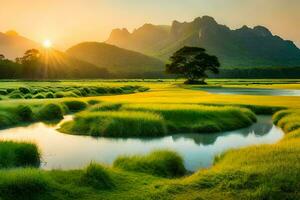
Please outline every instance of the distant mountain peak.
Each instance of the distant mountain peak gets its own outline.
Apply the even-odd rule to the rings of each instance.
[[[273,34],[267,27],[261,26],[256,26],[252,28],[245,26],[235,30],[231,29],[225,25],[220,24],[211,16],[196,17],[192,22],[185,22],[173,21],[171,26],[168,27],[168,31],[162,31],[158,25],[146,24],[136,30],[125,37],[121,38],[109,38],[107,42],[114,45],[132,50],[137,51],[165,60],[177,50],[184,46],[193,46],[206,48],[209,53],[214,54],[219,57],[223,65],[232,66],[300,66],[300,51],[293,42],[281,38]]]
[[[201,20],[202,23],[205,23],[210,25],[214,25],[218,24],[216,20],[212,17],[208,16],[204,16],[201,18],[195,18]]]
[[[4,33],[8,36],[19,36],[19,33],[14,30],[10,30]]]
[[[20,35],[15,31],[14,30],[10,30],[5,33],[0,33],[0,54],[6,55],[4,56],[9,59],[14,59],[21,56],[25,53],[26,50],[35,48],[37,49],[41,46],[35,42]]]
[[[265,37],[268,36],[273,36],[273,35],[269,29],[263,26],[255,26],[253,29],[255,32],[261,36]]]

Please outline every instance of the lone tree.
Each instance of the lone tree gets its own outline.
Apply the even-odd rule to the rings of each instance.
[[[218,75],[220,64],[217,57],[212,55],[207,54],[205,49],[196,47],[183,47],[183,48],[174,53],[170,58],[171,63],[166,65],[166,72],[170,74],[174,74],[181,75],[187,79],[186,84],[206,84],[204,80],[208,77],[207,70]]]

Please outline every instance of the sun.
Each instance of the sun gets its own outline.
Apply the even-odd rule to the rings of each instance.
[[[43,41],[43,44],[44,48],[51,48],[52,47],[52,43],[51,40],[47,39]]]

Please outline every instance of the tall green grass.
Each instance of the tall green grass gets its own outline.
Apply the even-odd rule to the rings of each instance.
[[[68,101],[64,101],[63,103],[67,106],[68,110],[72,112],[76,112],[86,109],[88,105],[86,102],[77,100],[70,100]]]
[[[63,119],[64,110],[60,104],[50,103],[42,106],[39,110],[37,114],[37,119],[41,121],[48,121],[59,120]]]
[[[131,112],[127,111],[117,112],[110,111],[112,112],[86,112],[80,113],[75,116],[74,121],[67,122],[61,126],[60,131],[67,133],[82,135],[100,136],[113,137],[149,137],[165,135],[166,133],[166,128],[163,119],[158,115],[153,113],[141,112]]]
[[[185,175],[186,171],[185,166],[184,168],[183,160],[176,152],[164,150],[157,150],[159,151],[154,151],[147,155],[143,156],[120,156],[114,161],[113,166],[119,168],[130,171],[146,173],[156,176],[166,177],[171,178],[179,177]]]
[[[83,176],[82,174],[81,180],[83,184],[89,186],[93,187],[97,189],[109,189],[115,186],[114,185],[114,184],[111,177],[110,178],[110,174],[109,169],[101,165],[95,163],[91,163],[85,170],[84,168]]]
[[[36,145],[35,144],[27,143],[21,142],[23,143],[19,143],[7,141],[0,141],[0,168],[18,167],[31,166],[38,167],[40,164],[40,154],[38,149]]]
[[[43,199],[46,197],[46,193],[51,191],[51,182],[50,178],[46,174],[46,173],[36,169],[15,169],[11,170],[7,169],[5,170],[0,170],[0,199],[7,200],[24,200]]]
[[[250,125],[256,121],[256,117],[254,113],[247,109],[243,108],[227,106],[206,106],[196,105],[174,104],[127,104],[123,106],[124,110],[140,111],[153,112],[161,115],[166,121],[170,133],[171,132],[187,132],[202,133],[217,132],[231,130],[246,127]]]
[[[107,111],[116,111],[121,110],[119,109],[123,106],[122,105],[121,103],[117,103],[103,102],[104,103],[99,103],[92,106],[92,107],[88,110],[92,112]]]
[[[182,133],[207,133],[224,131],[247,127],[256,121],[256,115],[247,108],[231,107],[207,106],[194,105],[174,104],[124,104],[124,105],[116,103],[101,103],[93,106],[87,111],[76,115],[73,121],[63,124],[60,131],[71,134],[112,137],[146,137],[163,136],[167,134]]]
[[[287,132],[287,138],[298,138],[300,135],[300,110],[296,109],[292,110],[284,110],[277,113],[273,116],[273,118],[274,124],[275,124],[281,128],[286,134]]]

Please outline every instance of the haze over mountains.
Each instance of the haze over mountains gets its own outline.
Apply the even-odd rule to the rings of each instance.
[[[39,49],[41,46],[41,45],[29,39],[19,35],[17,32],[13,31],[9,31],[5,33],[1,33],[0,31],[0,54],[6,55],[5,56],[5,57],[13,60],[17,57],[19,57],[23,55],[26,50],[35,48]]]
[[[164,63],[158,59],[144,55],[140,53],[120,48],[116,46],[110,45],[105,43],[91,42],[85,42],[76,45],[68,49],[66,53],[78,59],[91,63],[100,67],[105,68],[115,75],[113,77],[148,77],[152,75],[157,75],[161,74],[164,70]]]
[[[181,23],[175,20],[171,26],[158,26],[150,24],[146,24],[130,33],[125,29],[116,29],[112,31],[110,36],[106,42],[121,47],[137,51],[154,56],[163,60],[167,60],[172,53],[184,46],[194,46],[206,48],[210,53],[218,56],[223,66],[300,66],[300,51],[293,42],[283,39],[278,36],[274,36],[268,29],[262,26],[258,26],[251,28],[244,26],[240,29],[232,30],[226,26],[217,23],[211,16],[197,17],[194,21]]]
[[[193,46],[206,48],[210,54],[216,55],[220,60],[222,65],[220,77],[230,77],[240,78],[250,77],[254,78],[275,77],[279,76],[296,78],[300,76],[300,49],[296,47],[292,41],[285,40],[272,34],[266,27],[258,26],[251,28],[244,26],[241,28],[233,30],[224,25],[219,24],[211,17],[205,16],[197,18],[191,22],[182,22],[174,21],[171,26],[146,24],[130,33],[127,29],[116,29],[112,31],[108,39],[105,43],[95,42],[85,42],[72,46],[65,52],[59,51],[52,49],[52,55],[47,57],[47,63],[41,61],[41,68],[34,72],[36,77],[47,78],[156,78],[165,77],[164,72],[164,64],[173,53],[184,46]],[[42,49],[41,45],[20,35],[14,31],[10,31],[6,33],[0,33],[0,54],[11,60],[22,56],[26,50],[35,48]],[[4,72],[8,73],[7,77],[22,77],[22,69],[18,64],[6,61],[4,62],[0,60],[0,78],[5,78]],[[285,70],[288,66],[290,70]]]

